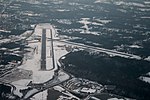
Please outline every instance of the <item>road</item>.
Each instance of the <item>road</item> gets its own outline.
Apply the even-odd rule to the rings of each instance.
[[[34,89],[37,89],[38,91],[28,96],[26,96],[27,94],[22,97],[21,100],[27,100],[36,94],[47,89],[51,88],[60,84],[69,80],[70,80],[71,76],[70,77],[69,79],[62,81],[63,80],[59,80],[59,75],[54,75],[56,76],[52,76],[54,77],[50,80],[44,83],[38,84],[30,84],[28,85]]]
[[[55,41],[55,39],[54,34],[55,34],[51,28],[40,28],[44,31],[42,31],[41,40],[42,44],[41,42],[41,68],[44,74],[44,71],[48,71],[52,72],[50,71],[54,70],[54,74],[52,79],[50,79],[43,83],[34,83],[31,82],[27,85],[30,86],[32,88],[38,90],[36,91],[33,93],[32,93],[29,91],[28,90],[29,93],[24,94],[22,98],[20,99],[23,100],[27,100],[33,96],[34,95],[40,92],[53,87],[62,83],[63,82],[64,82],[70,79],[71,77],[71,75],[70,74],[65,72],[61,69],[59,67],[61,66],[57,66],[57,60],[55,58],[55,50],[54,46],[55,46],[53,42]],[[46,66],[46,62],[45,62],[48,56],[47,57],[48,53],[47,55],[46,52],[47,50],[45,49],[50,49],[49,48],[45,46],[49,46],[48,44],[50,43],[50,47],[51,53],[50,53],[52,58],[49,60],[52,60],[52,64],[53,68],[49,70],[45,70],[47,69],[44,67],[48,67]],[[49,39],[51,41],[49,41],[45,39]],[[50,34],[49,32],[48,30],[50,30]],[[56,67],[57,69],[54,68]],[[42,77],[44,77],[43,75]],[[47,38],[48,37],[50,38]],[[63,73],[65,74],[62,74]],[[64,78],[61,78],[62,77]]]
[[[40,69],[46,69],[46,42],[51,44],[52,61],[53,69],[57,66],[56,65],[57,61],[55,61],[55,55],[54,46],[53,42],[57,41],[58,42],[62,42],[62,43],[71,45],[75,46],[79,48],[88,49],[90,50],[102,52],[117,56],[121,56],[122,57],[136,59],[140,60],[142,58],[136,55],[120,52],[113,50],[111,50],[103,48],[97,47],[86,45],[79,43],[72,42],[64,40],[56,39],[53,37],[54,33],[52,32],[52,28],[47,29],[50,30],[50,37],[48,39],[50,39],[50,42],[45,40],[47,39],[46,35],[47,35],[46,32],[43,31],[41,37],[42,41],[41,46],[41,61],[42,65],[41,63],[42,67],[44,63],[44,67]],[[25,100],[33,96],[33,95],[38,93],[49,88],[53,88],[52,87],[61,83],[65,81],[69,80],[69,78],[64,80],[60,79],[59,73],[60,69],[58,67],[58,69],[55,73],[52,79],[50,79],[46,82],[37,84],[31,83],[27,85],[34,89],[37,89],[38,91],[34,93],[29,95],[28,97],[27,94],[24,95],[21,100]],[[70,74],[65,72],[64,72],[66,76],[67,75],[70,76]],[[63,73],[63,70],[61,70],[62,71]]]
[[[61,42],[75,46],[76,46],[80,48],[91,50],[105,53],[115,56],[118,56],[126,58],[134,59],[141,60],[142,58],[141,57],[137,55],[131,54],[126,53],[113,50],[106,49],[104,48],[91,46],[79,43],[72,42],[63,40],[59,40],[57,41]]]

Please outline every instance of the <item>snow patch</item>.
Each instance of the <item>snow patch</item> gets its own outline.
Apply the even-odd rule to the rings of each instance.
[[[148,57],[143,60],[150,61],[150,56],[148,56]]]
[[[97,0],[93,3],[111,3],[106,0]]]
[[[143,48],[141,46],[135,45],[131,45],[128,47],[133,48]]]
[[[33,94],[37,93],[39,91],[37,89],[33,89],[29,91],[24,97],[24,99],[27,99],[28,98]]]
[[[113,98],[111,98],[109,99],[107,100],[125,100],[123,99]]]
[[[55,91],[56,90],[60,92],[66,91],[65,90],[65,89],[59,86],[55,86],[53,87]]]
[[[145,7],[145,5],[141,3],[130,2],[118,1],[113,3],[119,6],[121,5],[130,6],[141,7]]]
[[[46,90],[44,91],[39,93],[35,95],[31,98],[29,99],[34,100],[47,100],[48,92],[48,90]]]
[[[23,95],[20,91],[21,90],[29,88],[26,86],[28,85],[30,81],[25,79],[23,79],[18,81],[12,82],[12,86],[13,84],[16,88],[13,92],[14,94],[19,96],[20,97],[24,96]]]
[[[145,82],[150,83],[150,77],[147,77],[141,76],[139,79]]]
[[[57,11],[62,12],[69,11],[71,10],[63,9],[57,9]]]
[[[80,28],[82,29],[80,33],[87,34],[99,35],[98,32],[91,32],[90,30],[91,28],[87,25],[94,23],[92,24],[102,25],[95,22],[90,22],[90,20],[89,22],[90,18],[81,18],[81,21],[77,21],[82,24],[84,25]]]
[[[103,24],[106,24],[112,22],[112,20],[102,19],[94,19],[97,21]]]

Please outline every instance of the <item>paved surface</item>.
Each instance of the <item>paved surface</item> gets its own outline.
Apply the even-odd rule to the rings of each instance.
[[[43,29],[42,32],[42,38],[41,51],[41,70],[46,70],[46,29]]]
[[[52,34],[52,30],[50,29],[51,42],[51,47],[52,57],[53,69],[56,67],[55,64],[54,51],[53,38]]]
[[[59,40],[57,41],[61,42],[75,46],[79,47],[80,48],[92,50],[102,52],[107,53],[111,55],[120,56],[121,57],[134,59],[141,60],[143,59],[141,57],[137,55],[131,54],[126,53],[113,50],[111,50],[99,47],[91,46],[79,43],[71,42],[69,41]]]

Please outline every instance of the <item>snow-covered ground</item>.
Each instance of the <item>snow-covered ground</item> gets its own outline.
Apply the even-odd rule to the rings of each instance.
[[[90,21],[90,18],[81,18],[80,22],[79,20],[78,22],[84,25],[81,27],[81,32],[79,33],[87,34],[100,35],[100,32],[96,31],[91,31],[92,27],[89,27],[89,25],[101,26],[105,26],[104,25],[111,22],[111,20],[109,20],[103,19],[105,20],[101,19],[95,19],[92,21]]]
[[[29,83],[29,79],[21,79],[23,80],[19,80],[11,83],[16,87],[16,90],[14,90],[14,94],[19,95],[17,96],[22,97],[23,95],[24,94],[20,93],[20,90],[29,88],[27,86]]]
[[[24,64],[19,67],[20,68],[22,68],[26,70],[32,70],[33,73],[32,78],[33,76],[32,82],[35,83],[43,83],[47,81],[52,78],[54,74],[54,70],[50,71],[49,70],[53,68],[52,63],[52,59],[49,54],[50,54],[51,45],[50,45],[51,43],[49,42],[52,42],[47,40],[46,43],[46,69],[48,70],[42,71],[41,70],[40,62],[41,56],[41,41],[36,42],[32,43],[29,43],[28,46],[34,49],[31,49],[31,52],[26,55],[25,54],[25,59]],[[33,36],[31,36],[33,40],[38,36],[41,36],[42,30],[43,28],[47,28],[46,33],[47,38],[50,38],[50,28],[53,28],[48,24],[39,24],[41,25],[37,25],[37,27],[35,29],[35,34],[34,32]],[[31,59],[28,60],[27,56],[30,56]],[[54,35],[53,36],[54,38]]]
[[[145,75],[148,75],[150,78],[150,72],[149,72]]]
[[[72,100],[72,98],[75,98],[75,100],[81,100],[79,98],[71,94],[70,92],[66,91],[65,90],[65,89],[59,86],[55,86],[54,88],[53,86],[54,90],[61,92],[63,94],[65,94],[58,97],[60,98],[57,100]],[[65,95],[65,96],[64,97],[64,95]]]
[[[124,100],[126,99],[121,99],[115,98],[111,98],[107,100]]]
[[[28,91],[24,98],[24,99],[28,99],[26,98],[30,97],[30,95],[35,93],[39,91],[37,89],[33,89],[29,91]]]
[[[10,33],[11,31],[4,30],[0,29],[0,32],[5,32]]]
[[[48,90],[46,90],[44,91],[39,93],[35,95],[30,99],[32,100],[47,100],[48,92]]]
[[[96,100],[101,100],[95,97],[91,97],[91,99]]]
[[[0,39],[0,45],[4,43],[7,43],[19,41],[25,39],[28,35],[32,34],[32,33],[31,29],[30,31],[27,31],[22,34],[18,36],[10,35],[9,38]]]
[[[7,43],[11,41],[11,39],[1,39],[0,42],[0,44],[5,43]]]
[[[79,33],[88,34],[99,35],[98,32],[92,32],[90,31],[90,27],[88,25],[93,23],[89,21],[91,19],[89,18],[81,18],[81,21],[78,22],[84,25],[80,28],[83,30]],[[100,25],[101,24],[95,22],[92,24],[96,25]]]
[[[133,48],[144,48],[138,45],[131,45],[128,47]]]
[[[56,90],[60,92],[66,91],[65,90],[65,89],[59,86],[55,86],[53,87],[55,91]]]
[[[141,76],[138,78],[142,81],[146,82],[150,84],[150,72],[149,72],[145,74],[147,76]]]
[[[150,56],[148,56],[148,57],[143,60],[150,61]]]
[[[147,77],[141,76],[139,79],[150,84],[150,77]]]
[[[95,93],[96,91],[96,89],[86,88],[82,88],[80,91],[84,93]]]
[[[108,1],[106,0],[97,0],[93,3],[110,3],[109,0]]]
[[[69,20],[67,19],[66,19],[57,19],[57,22],[62,24],[66,24],[69,25],[73,23]]]
[[[111,50],[103,48],[91,46],[80,43],[78,43],[67,41],[62,41],[60,42],[64,42],[64,43],[73,45],[79,48],[87,49],[88,48],[90,50],[101,52],[109,54],[111,57],[116,56],[122,57],[125,58],[134,59],[141,60],[142,58],[141,57],[137,55],[131,54],[126,53],[117,51],[115,50]]]
[[[69,11],[71,10],[63,9],[57,9],[57,11],[62,12]]]
[[[64,72],[62,71],[59,72],[59,78],[58,76],[59,81],[64,81],[68,79],[69,79],[70,76]]]
[[[32,36],[28,39],[29,43],[27,46],[31,48],[27,48],[30,52],[25,54],[23,64],[17,68],[29,71],[32,71],[32,78],[30,79],[23,79],[12,82],[12,83],[16,88],[17,89],[13,92],[17,95],[21,97],[22,97],[22,93],[18,90],[25,89],[29,86],[27,86],[30,82],[38,84],[39,83],[43,83],[51,79],[54,75],[54,71],[57,70],[58,67],[57,66],[58,59],[59,59],[64,55],[68,53],[65,48],[64,44],[56,41],[54,41],[54,52],[55,64],[55,68],[53,68],[51,53],[50,54],[51,46],[51,41],[49,40],[50,36],[50,28],[52,31],[52,35],[53,39],[58,39],[58,37],[55,37],[55,31],[52,25],[45,23],[47,24],[38,24],[35,28],[35,30]],[[43,27],[45,30],[46,28],[46,38],[47,36],[46,43],[46,69],[45,71],[41,70],[40,62],[41,56],[41,41],[35,41],[35,39],[40,38],[41,38],[42,34],[41,35]],[[69,78],[69,77],[66,73],[62,72],[61,71],[59,79],[63,81]],[[46,92],[43,92],[42,95],[46,95]],[[36,95],[35,98],[42,94],[39,93],[39,95]],[[33,91],[36,92],[38,91]]]

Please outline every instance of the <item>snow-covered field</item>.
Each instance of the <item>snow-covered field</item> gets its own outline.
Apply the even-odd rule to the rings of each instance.
[[[140,76],[139,78],[140,80],[150,84],[150,73],[149,71],[146,75],[148,76]]]
[[[97,0],[93,3],[111,3],[109,1],[105,0]]]
[[[145,82],[150,83],[150,77],[140,77],[141,80]]]
[[[80,30],[82,31],[80,33],[86,34],[99,35],[100,35],[100,32],[95,31],[91,31],[92,27],[89,27],[89,25],[101,26],[105,26],[104,25],[111,22],[111,20],[107,20],[103,19],[105,20],[101,19],[95,19],[92,21],[90,21],[90,18],[81,18],[81,20],[77,22],[81,23],[79,24],[83,24],[83,25]]]
[[[43,83],[47,81],[52,78],[54,74],[54,70],[50,71],[49,70],[53,68],[51,59],[49,53],[50,55],[50,42],[52,42],[47,40],[46,43],[46,49],[47,47],[46,52],[47,55],[46,60],[46,69],[48,70],[42,71],[41,70],[40,62],[41,56],[41,41],[40,41],[33,43],[29,43],[28,46],[32,48],[30,54],[29,52],[26,56],[25,54],[24,64],[19,67],[20,68],[22,68],[26,70],[32,70],[33,73],[32,78],[33,76],[32,82],[35,83]],[[49,28],[49,31],[48,29],[47,29],[47,33],[46,34],[47,38],[50,38],[50,30],[49,32],[50,28],[51,28],[50,24],[49,26],[44,24],[40,25],[37,25],[36,29],[35,27],[35,32],[31,38],[33,41],[37,36],[41,36],[42,30],[42,28],[47,28]],[[30,56],[31,59],[28,60],[27,56]]]
[[[140,56],[126,53],[125,52],[121,52],[114,50],[104,49],[106,48],[95,47],[83,44],[79,43],[72,42],[66,41],[62,41],[60,42],[64,42],[64,43],[73,45],[79,48],[87,49],[88,48],[90,50],[101,52],[109,54],[111,57],[116,56],[117,56],[130,59],[134,59],[141,60],[142,58]]]
[[[51,79],[54,75],[54,71],[57,70],[58,67],[57,66],[58,59],[59,59],[64,55],[68,53],[65,48],[64,44],[54,41],[54,52],[55,64],[55,68],[53,68],[51,53],[50,54],[51,46],[51,41],[49,40],[50,36],[50,28],[52,31],[52,35],[53,39],[58,39],[58,37],[55,37],[55,31],[53,27],[49,24],[45,23],[47,24],[40,24],[35,27],[35,29],[34,34],[27,40],[30,41],[28,45],[26,46],[30,47],[26,49],[31,52],[25,54],[24,56],[24,60],[22,65],[17,68],[29,71],[32,71],[32,75],[31,72],[29,76],[33,76],[32,77],[31,79],[23,79],[12,82],[12,86],[13,84],[16,88],[17,89],[13,92],[17,95],[21,97],[23,96],[20,90],[28,88],[28,86],[27,86],[30,82],[38,84],[39,83],[43,83]],[[46,29],[46,38],[47,36],[46,43],[46,69],[45,71],[41,70],[40,62],[41,56],[41,40],[35,41],[37,38],[41,38],[42,34],[41,36],[42,30],[43,28]],[[62,72],[61,71],[59,79],[65,80],[69,78],[69,77],[66,73]],[[39,95],[36,95],[35,98],[38,97],[39,97],[40,93]],[[42,92],[46,95],[47,92]],[[62,75],[62,74],[66,74],[67,75]]]
[[[79,98],[71,94],[70,92],[66,91],[65,90],[65,89],[59,86],[55,86],[54,88],[53,86],[54,90],[61,92],[63,94],[65,94],[58,97],[60,98],[57,100],[66,100],[64,99],[69,100],[73,100],[71,99],[75,98],[75,100],[81,100]],[[65,95],[65,96],[64,97],[64,95]]]
[[[124,100],[126,99],[121,99],[115,98],[111,98],[107,100]]]
[[[33,100],[47,100],[47,97],[48,93],[47,92],[49,91],[46,90],[44,91],[39,93],[35,95],[30,99]]]
[[[150,61],[150,56],[148,56],[148,57],[143,60]]]

